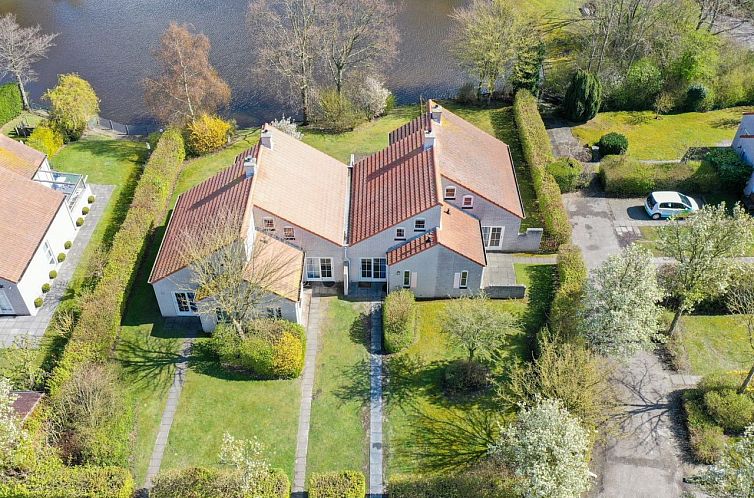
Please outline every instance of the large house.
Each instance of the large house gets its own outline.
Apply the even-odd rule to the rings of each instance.
[[[733,148],[745,162],[754,168],[754,113],[744,113],[742,120],[732,144]],[[744,193],[747,199],[747,204],[750,205],[754,202],[749,198],[754,197],[754,171],[744,190]]]
[[[49,272],[59,267],[58,255],[66,250],[66,242],[72,242],[80,230],[76,223],[91,193],[84,176],[54,171],[51,167],[46,155],[10,138],[0,134],[0,238],[3,248],[0,252],[0,315],[34,315],[38,312],[34,301],[42,295],[42,285],[50,282]]]
[[[342,283],[346,295],[353,286],[381,284],[389,290],[408,287],[419,297],[449,297],[481,291],[489,252],[538,251],[542,234],[541,229],[519,230],[524,213],[509,146],[430,101],[426,112],[390,134],[387,148],[347,165],[266,124],[258,144],[238,156],[232,166],[179,196],[149,281],[153,286],[163,316],[200,316],[205,331],[212,331],[223,313],[199,313],[201,293],[193,281],[191,263],[182,247],[188,238],[199,238],[206,221],[220,212],[232,211],[251,267],[260,244],[274,249],[267,254],[284,255],[290,268],[283,280],[270,288],[260,313],[300,322],[302,285],[316,283]]]

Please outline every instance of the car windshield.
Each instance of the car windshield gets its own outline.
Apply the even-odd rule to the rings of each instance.
[[[654,197],[651,193],[647,198],[647,204],[650,208],[651,207],[655,206],[656,202]]]
[[[679,194],[681,200],[686,207],[691,207],[691,202],[688,197],[683,194]]]

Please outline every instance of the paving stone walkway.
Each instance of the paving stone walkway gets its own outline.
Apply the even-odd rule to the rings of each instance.
[[[370,423],[369,434],[370,438],[369,455],[369,482],[368,495],[373,498],[384,496],[385,488],[383,465],[384,465],[383,430],[383,394],[382,390],[383,374],[382,347],[382,302],[372,302],[371,307],[371,335],[370,368]]]
[[[483,287],[506,286],[517,285],[514,266],[515,263],[524,264],[556,264],[557,260],[557,255],[527,256],[523,256],[505,253],[487,253],[488,265],[484,273]]]
[[[96,198],[95,204],[90,205],[90,211],[78,233],[71,248],[68,252],[65,260],[57,270],[59,275],[52,282],[51,289],[45,296],[43,305],[34,316],[0,316],[0,347],[10,346],[17,337],[28,335],[37,340],[43,336],[50,322],[54,312],[68,289],[69,283],[76,269],[96,227],[101,219],[105,209],[109,202],[115,187],[110,185],[89,185]]]
[[[316,366],[316,356],[319,348],[318,344],[321,321],[322,307],[320,295],[316,286],[312,292],[308,315],[308,320],[306,336],[306,353],[301,382],[301,399],[294,466],[293,493],[298,496],[303,496],[306,486],[306,474],[312,400]]]

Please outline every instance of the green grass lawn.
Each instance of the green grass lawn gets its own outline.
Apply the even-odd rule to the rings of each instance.
[[[365,322],[365,305],[332,298],[323,298],[321,303],[329,308],[323,315],[312,408],[307,467],[308,473],[347,470],[367,471],[368,457],[368,435],[369,375],[368,332]]]
[[[642,235],[642,239],[636,241],[648,249],[656,256],[665,256],[661,248],[657,246],[657,240],[659,233],[659,227],[655,226],[640,226],[639,228]],[[750,257],[754,256],[754,245],[751,245],[744,255],[746,257]]]
[[[574,134],[583,143],[592,145],[596,143],[603,134],[610,132],[618,132],[627,136],[629,143],[629,154],[639,159],[665,160],[678,159],[691,147],[715,146],[724,141],[731,141],[740,122],[742,113],[754,110],[752,107],[738,107],[701,113],[686,113],[663,116],[659,119],[654,119],[654,112],[630,112],[626,111],[601,113],[595,118],[587,123],[573,129]]]
[[[754,352],[750,347],[747,329],[743,317],[732,315],[718,315],[712,316],[694,315],[682,317],[680,326],[682,327],[682,342],[687,352],[691,369],[694,374],[703,375],[717,371],[743,370],[748,371],[754,361]]]

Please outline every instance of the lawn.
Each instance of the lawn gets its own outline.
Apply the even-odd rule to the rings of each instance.
[[[636,242],[644,246],[652,252],[656,256],[665,256],[662,250],[657,245],[657,240],[659,233],[659,227],[655,226],[640,226],[639,229],[643,237]],[[754,245],[751,245],[744,255],[746,257],[750,257],[754,256]]]
[[[322,298],[322,304],[328,308],[324,314],[318,355],[311,420],[307,466],[308,473],[356,469],[367,472],[368,452],[368,432],[369,376],[368,331],[365,325],[365,305],[333,298]]]
[[[591,145],[596,143],[603,134],[610,132],[618,132],[627,136],[629,143],[628,153],[638,159],[657,160],[665,160],[680,159],[690,147],[716,146],[723,142],[732,140],[740,123],[742,113],[754,110],[752,107],[738,107],[702,113],[686,113],[663,116],[656,120],[652,112],[632,112],[626,111],[601,113],[594,119],[573,129],[574,135],[583,143]]]
[[[744,319],[740,316],[730,315],[717,315],[713,316],[699,315],[689,315],[682,318],[680,325],[682,332],[682,342],[686,350],[692,372],[698,375],[703,375],[717,371],[742,370],[748,371],[754,361],[754,352],[750,346],[748,334]]]

